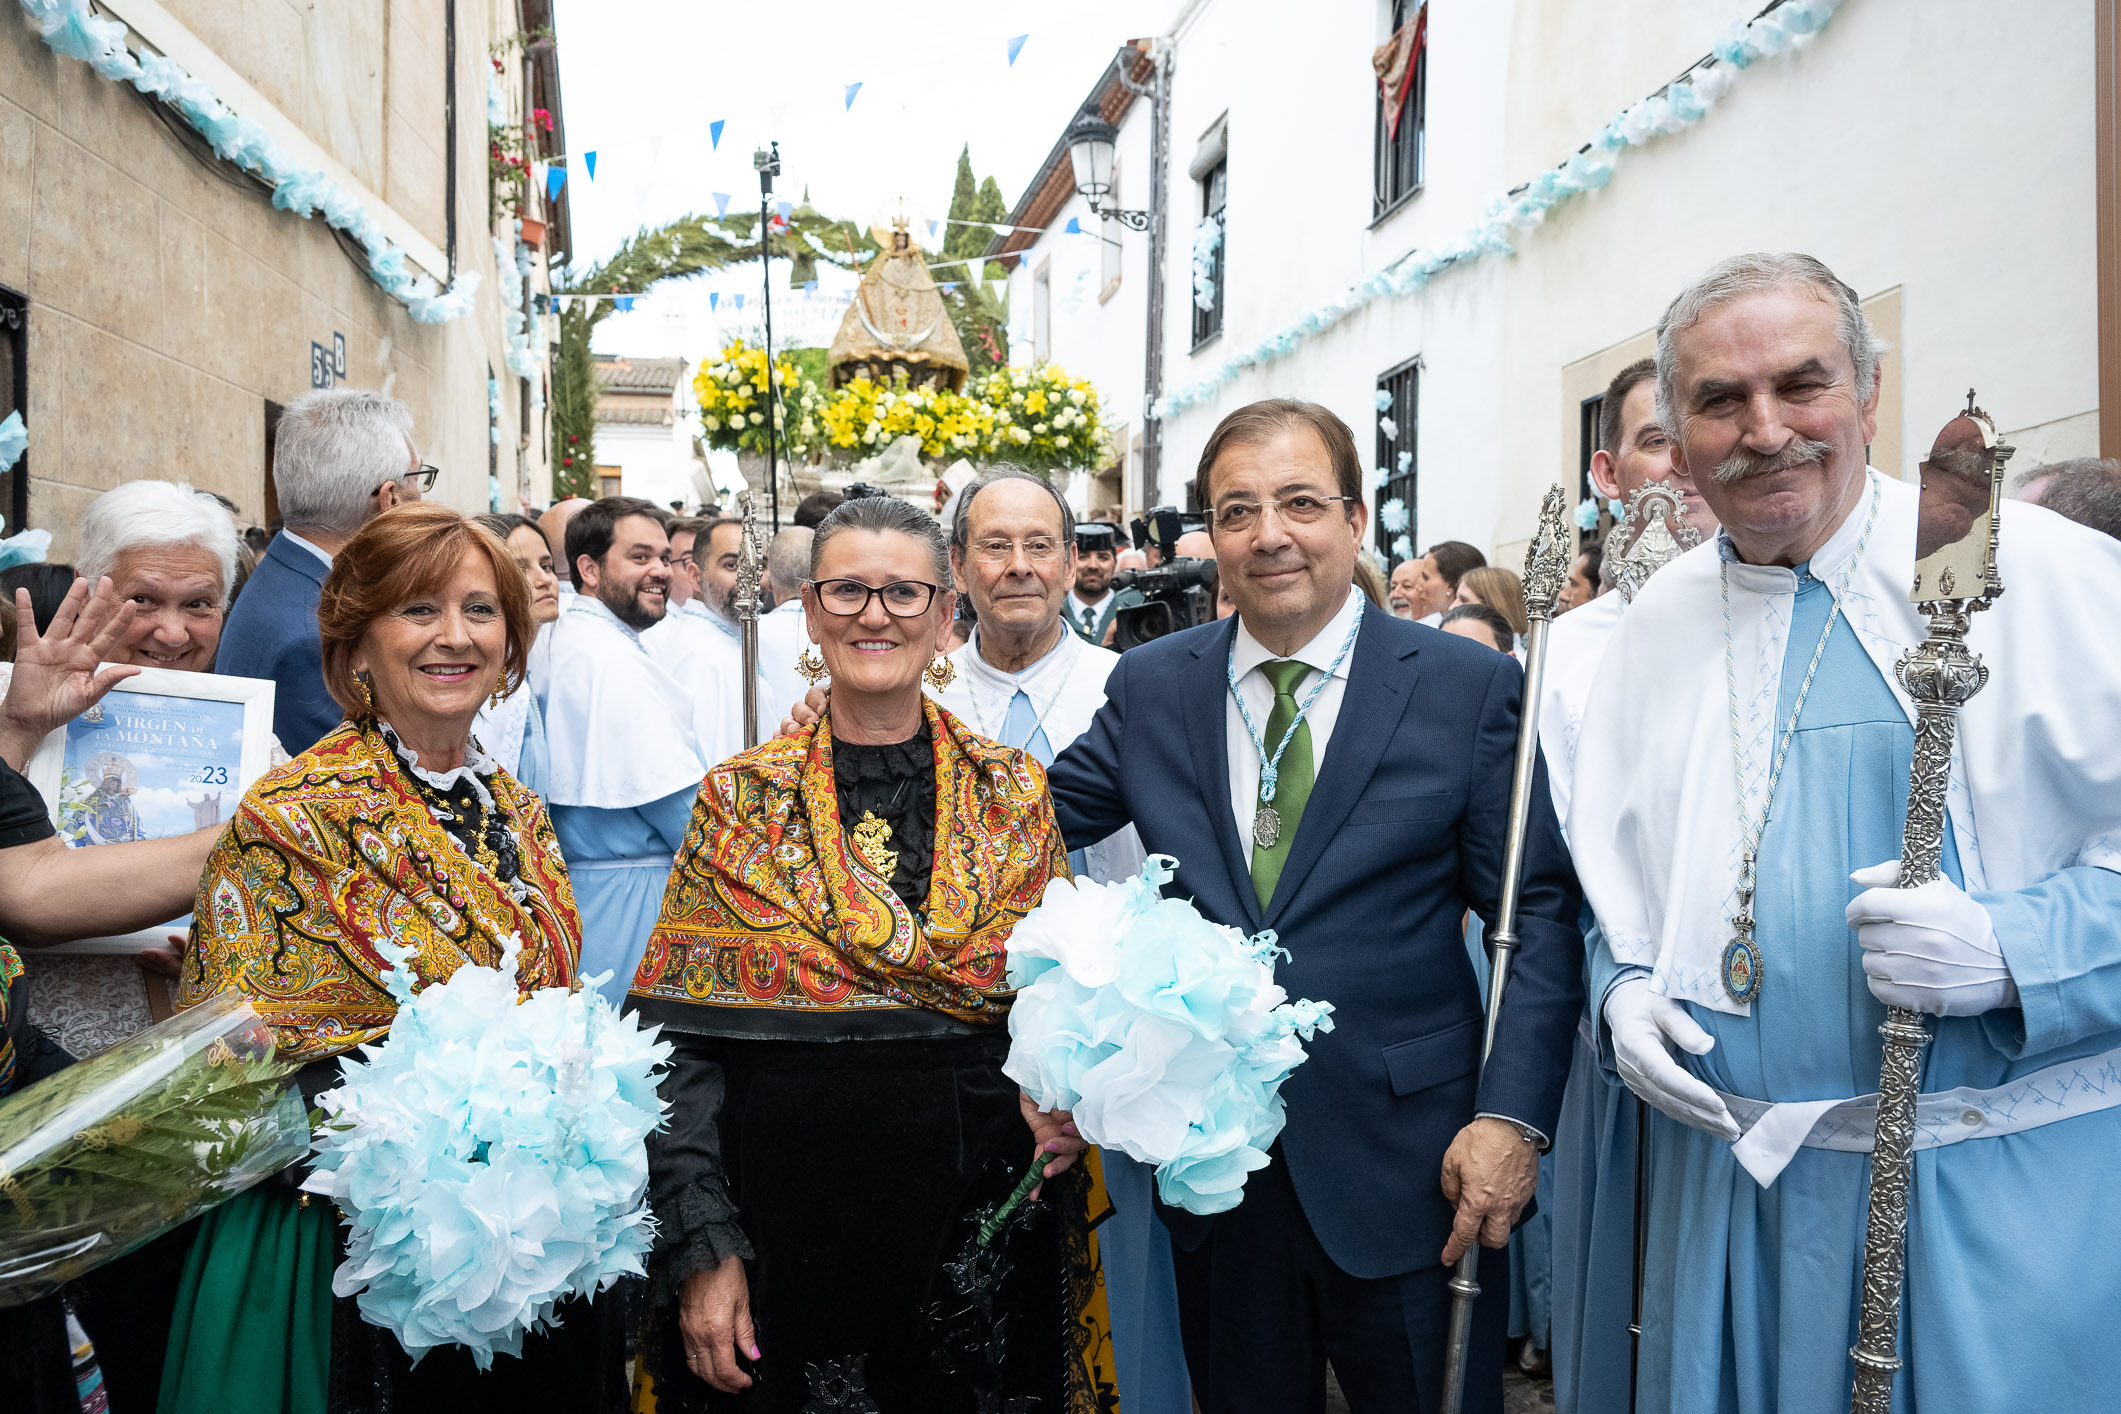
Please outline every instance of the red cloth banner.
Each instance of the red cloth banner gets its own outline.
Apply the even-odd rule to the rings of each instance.
[[[1425,45],[1426,7],[1424,3],[1414,18],[1401,27],[1388,41],[1373,52],[1372,65],[1377,75],[1380,99],[1386,107],[1388,138],[1396,140],[1397,128]]]

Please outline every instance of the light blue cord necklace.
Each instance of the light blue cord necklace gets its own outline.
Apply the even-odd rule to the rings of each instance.
[[[1252,832],[1254,843],[1261,849],[1272,849],[1280,838],[1282,820],[1272,804],[1276,796],[1279,762],[1319,695],[1343,664],[1357,637],[1362,619],[1361,598],[1357,598],[1358,610],[1332,663],[1318,678],[1299,706],[1287,730],[1269,759],[1264,742],[1238,689],[1235,665],[1237,642],[1233,633],[1226,669],[1227,684],[1261,763],[1258,802]]]

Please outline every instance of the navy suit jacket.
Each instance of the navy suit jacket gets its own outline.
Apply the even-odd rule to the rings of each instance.
[[[218,649],[215,670],[221,674],[269,679],[275,682],[274,732],[289,756],[301,755],[342,721],[343,711],[327,692],[323,681],[317,611],[327,567],[309,550],[291,543],[283,533],[274,537],[229,614]]]
[[[1461,930],[1466,909],[1492,921],[1497,914],[1524,675],[1512,658],[1469,640],[1366,610],[1353,652],[1339,713],[1280,880],[1265,910],[1258,904],[1229,800],[1225,682],[1235,618],[1159,639],[1123,654],[1106,685],[1107,704],[1048,772],[1060,824],[1070,847],[1083,847],[1132,822],[1147,849],[1181,861],[1166,895],[1192,898],[1206,917],[1251,933],[1271,927],[1289,953],[1276,975],[1291,996],[1334,1003],[1334,1031],[1319,1034],[1283,1090],[1288,1107],[1280,1147],[1303,1210],[1327,1254],[1352,1276],[1383,1277],[1438,1265],[1454,1216],[1440,1189],[1441,1161],[1454,1136],[1477,1112],[1502,1114],[1554,1134],[1583,995],[1579,892],[1540,767],[1534,784],[1517,928],[1520,938],[1491,1064],[1479,1079],[1483,1005]],[[1207,1228],[1182,1214],[1166,1213],[1180,1244],[1194,1247]]]

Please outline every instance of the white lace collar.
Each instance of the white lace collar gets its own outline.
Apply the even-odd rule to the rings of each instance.
[[[477,797],[489,810],[495,803],[487,782],[500,767],[487,755],[475,737],[467,738],[464,763],[446,772],[436,772],[420,765],[416,753],[403,742],[389,722],[378,718],[380,733],[409,771],[428,785],[443,793],[453,790],[460,782],[469,781]]]

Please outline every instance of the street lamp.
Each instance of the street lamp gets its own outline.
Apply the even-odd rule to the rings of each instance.
[[[1093,106],[1080,112],[1065,134],[1075,179],[1075,187],[1095,215],[1119,221],[1128,229],[1141,233],[1149,228],[1150,212],[1137,210],[1105,209],[1103,205],[1112,195],[1112,177],[1117,128],[1102,118]]]

